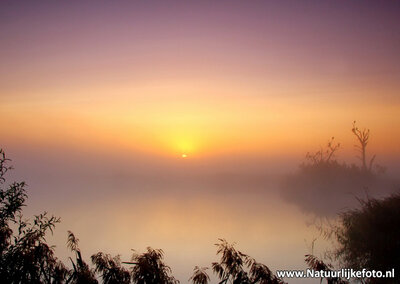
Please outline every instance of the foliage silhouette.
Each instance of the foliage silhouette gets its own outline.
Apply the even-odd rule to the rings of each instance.
[[[241,283],[248,284],[246,283],[275,284],[286,283],[274,275],[266,265],[257,262],[249,256],[235,249],[234,244],[230,244],[224,239],[219,239],[220,242],[216,244],[217,248],[217,255],[221,256],[220,262],[216,262],[212,263],[212,267],[213,271],[221,281],[219,283]]]
[[[193,274],[189,279],[193,284],[208,284],[210,280],[210,278],[206,271],[209,268],[207,267],[201,267],[195,266]]]
[[[65,267],[54,255],[54,248],[48,245],[46,242],[45,236],[48,231],[52,232],[56,224],[61,220],[53,216],[48,216],[47,212],[34,216],[33,223],[23,219],[21,212],[27,197],[24,182],[15,182],[11,184],[6,188],[3,188],[6,172],[12,168],[7,164],[10,160],[6,158],[4,151],[0,149],[0,246],[0,283],[62,283],[65,278],[68,274],[68,270]],[[12,229],[10,225],[16,227],[16,232]]]
[[[75,262],[70,258],[73,268],[71,275],[67,280],[67,283],[80,284],[86,283],[91,284],[95,284],[99,282],[96,280],[94,270],[90,269],[88,264],[83,260],[80,249],[79,250],[78,243],[79,241],[71,231],[68,231],[68,237],[67,246],[71,251],[75,253],[75,258],[76,258]]]
[[[130,275],[129,271],[121,266],[121,261],[119,256],[111,257],[110,255],[100,252],[91,256],[92,263],[95,265],[95,272],[101,273],[103,282],[105,284],[126,284],[130,283]]]
[[[131,270],[131,276],[134,284],[155,284],[159,283],[170,284],[175,284],[180,282],[171,275],[171,268],[163,262],[164,252],[160,249],[154,249],[150,247],[147,247],[147,252],[140,254],[134,251],[131,262],[125,262],[123,263],[135,265]]]
[[[305,261],[309,267],[311,269],[315,271],[332,271],[333,267],[331,264],[326,264],[321,260],[314,256],[315,255],[307,254],[309,255],[305,255]],[[348,284],[349,282],[340,278],[341,277],[327,277],[326,280],[328,284]],[[321,283],[323,279],[324,278],[321,278]]]
[[[366,200],[360,200],[361,204],[361,208],[346,211],[340,215],[340,223],[334,227],[334,236],[337,240],[338,246],[334,252],[336,257],[347,267],[360,270],[364,268],[370,270],[390,271],[394,268],[395,272],[400,271],[400,194],[395,194],[381,200],[369,198]],[[393,279],[371,279],[369,283],[399,283],[400,278],[398,272]]]
[[[361,165],[349,164],[337,160],[336,155],[341,146],[338,142],[337,144],[333,136],[325,148],[313,153],[307,153],[305,160],[299,167],[296,173],[286,177],[282,184],[282,195],[288,201],[296,204],[306,211],[322,215],[336,215],[336,213],[346,207],[357,205],[354,196],[359,196],[365,193],[366,189],[372,193],[377,193],[388,192],[392,190],[392,186],[388,180],[383,176],[384,168],[378,165],[374,166],[375,154],[369,162],[369,166],[367,166],[367,158],[366,150],[370,137],[369,130],[361,130],[356,126],[354,121],[352,131],[360,145],[357,145],[357,149],[361,152]]]

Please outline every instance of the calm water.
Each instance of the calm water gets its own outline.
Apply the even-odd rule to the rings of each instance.
[[[314,217],[305,214],[295,206],[287,203],[280,196],[277,179],[269,175],[249,171],[217,173],[204,170],[199,174],[199,168],[190,166],[167,168],[164,173],[159,167],[155,172],[134,170],[130,173],[128,165],[110,170],[101,170],[101,165],[94,163],[90,170],[85,170],[85,166],[77,164],[75,168],[68,164],[48,162],[39,167],[34,167],[33,160],[18,160],[22,166],[15,172],[14,177],[25,176],[29,186],[29,202],[24,214],[36,214],[44,210],[61,217],[63,221],[57,226],[54,236],[48,239],[56,245],[56,254],[66,262],[71,254],[66,248],[67,229],[73,231],[80,240],[80,245],[84,256],[88,261],[91,254],[101,251],[115,255],[119,253],[124,261],[130,259],[132,249],[142,252],[149,246],[165,250],[165,261],[171,266],[173,273],[182,283],[186,283],[195,265],[211,267],[211,262],[217,261],[215,244],[220,237],[237,243],[237,248],[273,269],[305,269],[304,255],[311,252],[311,241],[320,235],[314,227],[307,225]],[[324,248],[324,241],[320,238],[316,243],[315,253],[319,254]],[[292,283],[311,283],[307,281],[288,281]]]

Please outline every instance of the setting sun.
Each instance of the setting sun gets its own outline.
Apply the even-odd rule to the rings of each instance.
[[[324,276],[339,276],[343,270],[395,272],[397,278],[381,282],[400,283],[400,230],[400,71],[400,1],[325,1],[315,0],[283,1],[178,1],[22,1],[0,1],[0,213],[0,232],[0,283],[24,283],[33,278],[38,283],[75,281],[81,271],[87,283],[244,283],[325,283],[334,279],[281,277],[275,272],[311,272],[316,263],[330,267]],[[360,238],[343,234],[350,220]],[[338,279],[339,283],[370,282],[380,279]],[[235,257],[233,268],[225,253]],[[313,276],[323,276],[319,269]]]

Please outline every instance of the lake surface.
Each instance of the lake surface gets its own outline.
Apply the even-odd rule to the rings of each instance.
[[[304,255],[311,252],[311,243],[317,237],[314,250],[319,257],[327,245],[314,226],[310,225],[315,217],[306,214],[294,205],[286,202],[281,196],[279,189],[279,179],[267,174],[243,172],[215,173],[204,171],[200,174],[190,166],[170,168],[163,173],[159,171],[152,172],[135,170],[130,174],[124,165],[124,170],[108,171],[96,170],[95,165],[91,171],[85,171],[83,165],[77,165],[75,169],[59,165],[59,171],[49,163],[44,167],[35,169],[29,160],[25,160],[15,176],[24,175],[28,177],[29,191],[28,207],[24,211],[26,215],[36,214],[44,210],[61,217],[62,221],[56,228],[54,236],[48,239],[56,245],[56,254],[68,264],[68,257],[73,255],[66,249],[67,231],[72,230],[80,240],[80,247],[86,260],[94,253],[101,251],[114,255],[120,254],[123,261],[129,261],[132,254],[131,248],[143,253],[147,246],[164,249],[166,262],[172,269],[173,275],[183,283],[187,282],[195,265],[211,267],[211,262],[218,261],[215,244],[219,238],[224,238],[229,242],[235,242],[238,249],[270,267],[274,271],[278,269],[305,269]],[[287,280],[291,283],[312,283],[311,278],[305,281],[297,280]]]

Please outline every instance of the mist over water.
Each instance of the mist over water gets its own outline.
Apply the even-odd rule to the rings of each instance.
[[[218,238],[225,238],[232,242],[237,242],[239,248],[275,269],[282,267],[304,267],[303,256],[307,251],[305,240],[311,241],[314,236],[304,222],[305,218],[295,207],[282,201],[277,188],[278,183],[276,177],[269,175],[263,170],[253,172],[243,165],[228,163],[225,170],[219,164],[217,171],[212,163],[183,160],[176,160],[162,165],[143,160],[121,161],[111,159],[106,154],[95,157],[90,162],[87,156],[71,158],[74,154],[62,153],[52,157],[43,157],[34,154],[22,155],[24,151],[10,151],[10,156],[14,156],[13,164],[18,165],[13,174],[15,179],[24,178],[29,186],[29,199],[26,214],[34,214],[43,209],[61,217],[62,221],[57,227],[52,241],[57,245],[57,253],[65,259],[70,255],[65,246],[67,230],[71,230],[79,237],[82,251],[87,257],[100,250],[111,254],[121,254],[124,260],[130,260],[132,248],[143,252],[147,246],[164,249],[167,261],[175,274],[184,284],[190,275],[194,265],[210,266],[216,258],[214,245]]]
[[[0,146],[12,160],[15,169],[7,174],[7,181],[26,181],[28,185],[27,206],[23,211],[25,218],[46,211],[62,218],[49,242],[56,245],[56,254],[67,264],[71,253],[66,247],[67,231],[71,230],[80,240],[79,244],[85,260],[98,251],[121,256],[123,261],[129,260],[133,249],[143,252],[147,246],[164,249],[166,263],[171,266],[173,274],[183,283],[187,282],[195,266],[209,266],[217,260],[215,244],[220,237],[237,244],[237,248],[273,269],[304,269],[304,254],[313,253],[319,257],[328,246],[313,223],[321,218],[334,219],[340,212],[359,206],[358,197],[383,197],[399,191],[400,157],[400,16],[400,4],[395,1],[213,1],[100,1],[51,2],[1,1],[0,9]],[[368,162],[376,153],[375,163],[387,167],[385,174],[362,170],[353,145],[358,143],[351,130],[351,124],[355,119],[360,128],[372,129],[367,151]],[[333,136],[342,145],[334,163],[316,163],[307,168],[298,167],[305,161],[306,153],[325,149],[326,141]],[[311,283],[294,278],[288,283]]]
[[[215,244],[218,238],[224,238],[231,242],[236,242],[238,248],[274,269],[305,269],[304,255],[312,252],[311,245],[316,238],[314,253],[322,255],[328,244],[313,225],[315,218],[333,217],[342,209],[357,205],[356,194],[363,191],[340,188],[333,199],[322,192],[311,192],[303,189],[304,194],[282,191],[282,184],[298,167],[294,161],[284,160],[280,165],[277,161],[258,158],[231,157],[208,159],[167,159],[141,156],[106,153],[86,153],[70,151],[55,151],[39,149],[24,150],[10,147],[9,156],[13,158],[14,169],[11,178],[18,180],[26,180],[29,186],[28,206],[25,210],[26,217],[45,210],[61,218],[62,222],[57,226],[54,236],[49,239],[56,245],[56,251],[60,258],[67,261],[70,254],[66,247],[66,232],[71,229],[78,237],[85,258],[99,251],[115,255],[120,254],[125,261],[130,260],[132,249],[142,252],[148,246],[164,249],[166,256],[166,261],[171,267],[175,276],[183,283],[187,282],[195,265],[210,267],[212,261],[216,261]],[[291,283],[307,283],[300,280],[292,280]]]

